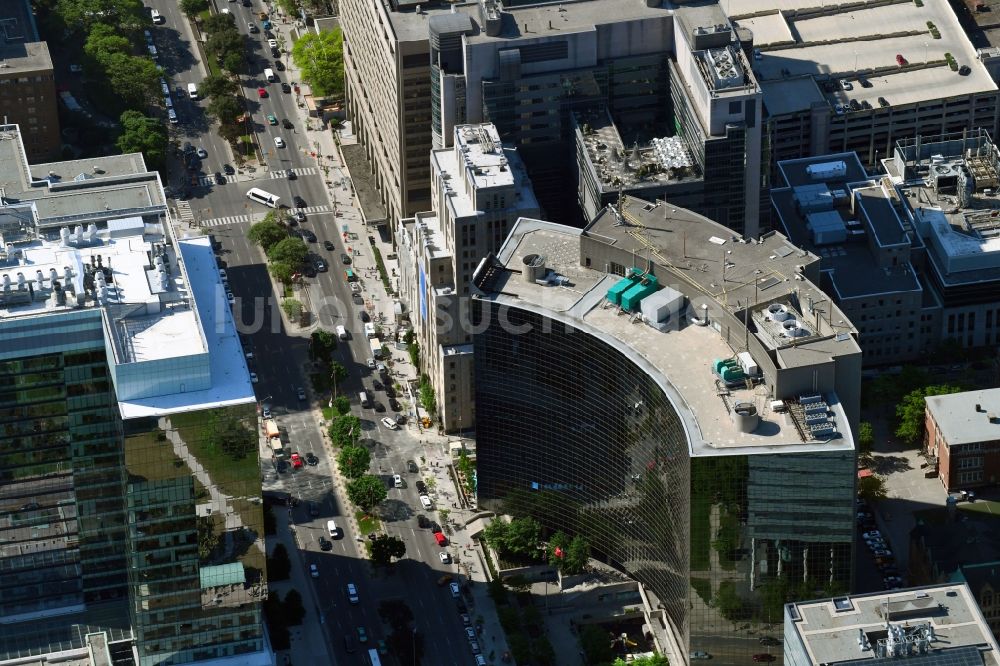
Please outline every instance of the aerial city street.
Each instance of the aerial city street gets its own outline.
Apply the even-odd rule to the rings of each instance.
[[[382,666],[659,666],[691,663],[820,665],[909,660],[921,666],[1000,666],[1000,252],[1000,34],[990,19],[1000,0],[865,3],[627,0],[8,0],[1,5],[0,250],[0,666],[67,664],[74,666]]]

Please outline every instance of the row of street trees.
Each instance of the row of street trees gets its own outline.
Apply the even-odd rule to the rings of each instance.
[[[314,94],[319,97],[342,98],[344,93],[343,35],[339,27],[335,29],[318,33],[309,33],[299,38],[292,47],[291,53],[294,64],[301,72],[302,77],[311,87]]]
[[[275,210],[268,213],[264,220],[251,226],[247,233],[248,240],[260,246],[267,257],[269,270],[276,279],[286,285],[292,283],[292,276],[302,268],[308,256],[308,248],[303,240],[297,237],[289,236],[286,226],[281,222],[284,218],[284,212]]]

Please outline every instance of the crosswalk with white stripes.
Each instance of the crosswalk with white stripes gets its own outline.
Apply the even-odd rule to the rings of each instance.
[[[293,169],[297,177],[299,176],[315,175],[319,173],[319,169],[316,167],[296,167]],[[270,179],[287,179],[287,170],[274,170],[269,172]]]
[[[236,215],[214,218],[202,221],[201,226],[208,227],[213,227],[240,224],[249,222],[253,219],[258,220],[262,219],[263,215],[253,216],[245,214],[241,215]],[[307,215],[332,212],[331,206],[327,205],[321,205],[304,208],[294,209],[303,211]]]
[[[190,221],[194,219],[194,215],[189,201],[179,200],[176,202],[177,206],[177,215],[181,221]]]

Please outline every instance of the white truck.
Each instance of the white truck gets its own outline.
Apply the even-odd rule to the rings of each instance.
[[[382,355],[382,344],[380,338],[374,337],[376,338],[370,338],[370,346],[372,357],[375,359],[381,359]]]
[[[346,328],[339,324],[336,328],[336,334],[340,340],[348,340],[348,334]]]

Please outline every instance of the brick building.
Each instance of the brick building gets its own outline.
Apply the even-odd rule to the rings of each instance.
[[[995,484],[1000,473],[1000,389],[973,391],[925,398],[925,451],[933,459],[937,460],[939,477],[947,491],[963,488],[978,487]]]

